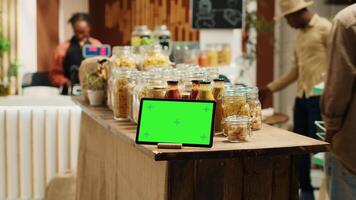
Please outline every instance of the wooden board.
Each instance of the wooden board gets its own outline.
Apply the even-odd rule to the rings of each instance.
[[[113,134],[119,137],[145,154],[155,160],[167,160],[190,159],[233,158],[231,157],[253,156],[278,155],[289,155],[305,153],[314,153],[326,151],[327,143],[300,135],[267,125],[263,125],[262,130],[254,132],[250,141],[243,143],[228,143],[224,137],[214,137],[214,143],[212,148],[202,148],[184,147],[183,149],[179,150],[158,149],[155,145],[137,145],[135,141],[136,125],[131,122],[120,122],[113,120],[112,112],[107,107],[91,107],[81,101],[78,97],[74,97],[75,102],[82,107],[83,111]]]
[[[110,0],[89,0],[89,11],[92,21],[93,28],[92,30],[93,36],[99,39],[104,43],[112,45],[126,45],[130,44],[131,34],[135,26],[140,25],[147,25],[149,29],[154,30],[155,26],[164,24],[167,25],[172,34],[172,39],[175,41],[199,41],[199,32],[191,27],[190,10],[190,0]],[[191,33],[192,37],[188,37]]]

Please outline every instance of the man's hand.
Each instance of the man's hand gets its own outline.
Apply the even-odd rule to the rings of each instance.
[[[262,104],[263,104],[264,100],[273,94],[272,93],[272,92],[268,87],[264,86],[260,88],[259,91],[259,98]]]

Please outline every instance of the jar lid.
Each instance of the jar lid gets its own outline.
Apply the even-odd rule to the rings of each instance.
[[[200,81],[200,84],[210,84],[212,82],[208,81]]]
[[[176,80],[168,80],[167,83],[170,84],[178,84],[178,81]]]
[[[245,125],[249,124],[250,119],[251,118],[247,116],[233,115],[234,116],[230,116],[225,119],[225,122],[228,123],[243,124],[247,124]]]
[[[214,82],[224,82],[224,79],[216,78],[218,79],[213,79]]]
[[[191,82],[195,84],[199,84],[202,80],[192,80]]]

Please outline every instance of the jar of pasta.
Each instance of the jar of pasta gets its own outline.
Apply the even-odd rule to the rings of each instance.
[[[123,69],[118,69],[116,70],[115,70],[113,75],[114,77],[114,81],[112,87],[113,87],[112,100],[112,104],[114,116],[115,121],[116,120],[127,120],[129,117],[129,105],[130,97],[129,99],[130,79],[130,74],[131,70]]]
[[[242,116],[232,115],[234,116],[230,116],[225,119],[226,127],[225,133],[226,133],[228,141],[233,142],[243,142],[248,141],[251,135],[251,129],[249,123],[250,120],[248,116]]]
[[[261,114],[262,107],[258,97],[258,88],[256,87],[248,87],[246,88],[247,94],[247,103],[249,104],[251,121],[251,126],[252,130],[260,130],[262,127],[262,112]]]
[[[226,134],[226,130],[225,132],[226,126],[225,121],[227,117],[235,115],[244,116],[248,116],[249,118],[250,114],[249,105],[247,104],[246,95],[246,91],[244,88],[236,87],[233,87],[226,89],[222,98],[222,110],[223,120],[222,120],[224,132],[225,136]]]
[[[220,79],[214,79],[213,94],[216,103],[215,116],[215,132],[222,132],[223,128],[222,127],[222,116],[223,112],[222,111],[222,99],[224,92],[224,80]]]
[[[143,62],[143,66],[144,70],[146,70],[151,67],[165,67],[169,65],[170,64],[168,56],[164,55],[163,53],[160,45],[154,45],[148,50],[146,54],[147,54]]]
[[[231,48],[230,44],[222,44],[222,48],[220,49],[218,54],[219,56],[219,64],[222,65],[230,65],[231,63]]]
[[[135,57],[133,53],[133,50],[131,46],[117,46],[113,48],[113,55],[111,59],[112,65],[113,67],[128,68],[136,68],[136,61]]]

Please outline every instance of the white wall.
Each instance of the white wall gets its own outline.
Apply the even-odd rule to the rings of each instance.
[[[275,50],[275,79],[279,77],[283,74],[289,71],[292,65],[291,61],[293,49],[293,41],[295,37],[295,30],[291,29],[288,25],[284,19],[282,19],[276,23],[275,32],[276,37]],[[296,93],[296,84],[294,84],[280,92],[275,94],[275,109],[280,112],[288,114],[292,119],[292,115],[293,111],[294,101]],[[326,5],[322,0],[316,0],[314,4],[311,8],[312,11],[317,13],[321,16],[326,18],[330,20],[334,17],[336,13],[346,6],[344,5],[340,6],[330,5]],[[292,120],[289,121],[291,125]],[[275,6],[278,7],[278,5]]]
[[[37,69],[37,27],[36,4],[36,0],[18,0],[18,57],[19,61],[22,67],[22,72],[35,72]]]
[[[70,39],[73,34],[72,29],[69,23],[68,24],[68,20],[72,15],[73,13],[78,12],[89,12],[89,5],[88,0],[60,0],[59,22],[59,41],[62,42],[68,39]]]

